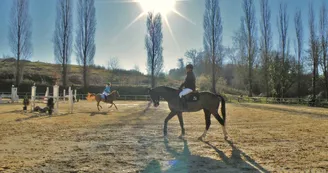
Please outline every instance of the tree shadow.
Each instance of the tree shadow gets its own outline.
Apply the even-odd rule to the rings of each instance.
[[[32,112],[33,115],[23,118],[18,118],[15,120],[16,122],[29,120],[35,118],[42,118],[40,117],[47,118],[58,117],[70,115],[72,114],[68,113],[64,113],[56,115],[52,114],[53,115],[49,115],[48,112],[44,113]]]
[[[303,115],[311,117],[322,118],[328,118],[327,114],[322,113],[310,112],[306,112],[301,110],[287,109],[289,108],[279,107],[271,107],[264,104],[253,104],[245,103],[247,104],[242,103],[244,104],[236,104],[236,106],[248,107],[256,109],[262,109],[260,110],[266,109],[264,110],[280,111],[288,113],[294,113]],[[286,106],[292,106],[296,107],[298,105],[283,105]]]
[[[198,155],[191,154],[187,140],[183,140],[183,150],[179,152],[175,149],[169,145],[167,141],[164,142],[166,151],[175,159],[168,161],[169,168],[167,170],[163,171],[159,160],[153,160],[146,166],[144,170],[140,171],[140,173],[175,173],[204,172],[209,172],[213,173],[220,172],[268,172],[247,155],[236,147],[235,147],[231,141],[227,141],[232,148],[232,156],[228,157],[225,153],[221,151],[214,146],[207,142],[203,142],[208,145],[216,151],[222,160],[218,160],[207,157],[203,157]],[[245,161],[240,157],[242,156],[246,159]]]
[[[90,116],[101,115],[108,115],[108,112],[92,112],[91,111]]]

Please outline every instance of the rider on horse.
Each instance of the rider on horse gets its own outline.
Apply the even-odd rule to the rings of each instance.
[[[109,81],[107,84],[106,82],[106,87],[103,92],[104,98],[104,100],[107,100],[107,97],[111,91],[110,86],[111,88],[111,84]]]
[[[179,88],[181,90],[182,90],[179,94],[180,99],[183,107],[186,108],[187,108],[187,101],[185,97],[184,96],[194,91],[195,91],[196,85],[196,80],[195,76],[193,72],[193,65],[189,64],[186,67],[187,75],[184,82],[183,82]],[[181,88],[185,87],[184,88],[184,89]]]

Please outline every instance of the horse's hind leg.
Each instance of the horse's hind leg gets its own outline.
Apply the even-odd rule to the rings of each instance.
[[[182,114],[182,112],[180,112],[176,115],[178,115],[178,117],[181,129],[181,135],[179,137],[181,140],[185,134],[184,124]]]
[[[204,108],[205,119],[206,127],[203,133],[198,139],[201,140],[206,137],[207,131],[208,131],[211,124],[211,118],[210,120],[211,116],[211,115],[210,111],[209,111],[205,109]]]
[[[218,113],[213,114],[214,116],[219,122],[222,126],[222,128],[225,140],[229,139],[228,138],[228,136],[224,122],[224,121],[220,116]]]

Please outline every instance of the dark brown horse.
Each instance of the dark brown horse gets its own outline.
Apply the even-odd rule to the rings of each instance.
[[[205,115],[206,127],[204,133],[198,138],[202,140],[205,136],[211,124],[211,115],[213,115],[222,126],[223,132],[225,139],[227,139],[228,135],[225,128],[226,113],[225,108],[225,99],[220,95],[209,92],[202,92],[198,93],[199,98],[193,102],[187,102],[188,109],[185,111],[180,103],[179,90],[173,88],[161,86],[149,90],[151,100],[148,105],[148,107],[144,110],[146,111],[153,102],[154,107],[159,106],[160,98],[162,98],[168,102],[168,106],[171,112],[169,114],[166,118],[164,122],[164,137],[168,136],[167,135],[167,125],[168,121],[176,115],[178,116],[179,121],[181,128],[181,135],[178,137],[182,138],[185,134],[184,124],[182,114],[182,112],[195,112],[199,111],[203,109]],[[218,112],[220,102],[222,102],[221,111],[223,117],[222,119]]]
[[[99,106],[102,110],[102,106],[98,103],[102,102],[100,101],[111,104],[112,105],[108,108],[110,108],[114,105],[117,111],[118,109],[113,101],[115,101],[119,96],[120,98],[119,92],[115,90],[113,91],[108,95],[106,100],[102,98],[102,94],[96,94],[98,95],[92,94],[91,95],[95,96],[95,101],[96,99],[98,111],[100,111]]]

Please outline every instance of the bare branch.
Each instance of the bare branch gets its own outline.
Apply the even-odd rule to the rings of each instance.
[[[154,15],[153,13],[149,12],[147,18],[147,24],[146,22],[147,28],[147,33],[145,39],[145,45],[147,52],[147,58],[148,56],[147,63],[147,69],[149,74],[151,74],[152,87],[155,87],[155,76],[157,76],[162,72],[163,68],[163,54],[162,56],[163,49],[162,44],[163,40],[162,27],[162,21],[161,14],[157,13],[159,14]]]
[[[252,80],[253,73],[252,75],[253,67],[255,62],[256,52],[256,26],[255,9],[254,5],[253,0],[244,0],[243,3],[244,18],[242,20],[243,24],[244,32],[246,36],[247,44],[247,54],[248,74],[248,78],[249,92],[249,96],[252,96],[252,88],[253,78]]]
[[[11,9],[11,14],[9,23],[9,36],[8,34],[9,43],[12,52],[16,58],[16,75],[15,73],[16,79],[16,85],[19,85],[22,77],[23,75],[23,65],[21,61],[22,60],[27,60],[31,57],[32,53],[32,49],[31,36],[32,32],[31,30],[32,24],[32,20],[30,16],[28,11],[29,7],[29,1],[27,0],[12,0],[13,3]]]
[[[67,81],[68,65],[71,60],[72,47],[73,35],[72,37],[73,28],[72,7],[72,1],[68,0],[58,0],[57,3],[57,12],[56,21],[55,25],[56,25],[53,37],[54,51],[55,59],[56,63],[60,64],[61,66],[63,86],[65,89],[67,85]]]
[[[75,49],[77,57],[77,61],[83,68],[83,80],[84,88],[86,91],[88,84],[88,69],[90,65],[93,65],[94,61],[94,57],[96,49],[95,42],[96,21],[96,10],[94,4],[94,0],[78,0],[77,5],[77,28],[75,40]]]
[[[216,74],[218,70],[217,66],[218,64],[222,64],[223,58],[222,53],[223,49],[222,42],[222,32],[223,32],[221,16],[220,12],[219,1],[217,0],[206,0],[205,3],[205,10],[203,24],[204,31],[203,38],[203,43],[206,54],[210,55],[212,68],[212,87],[211,89],[215,94],[216,90],[216,83],[217,79]]]

